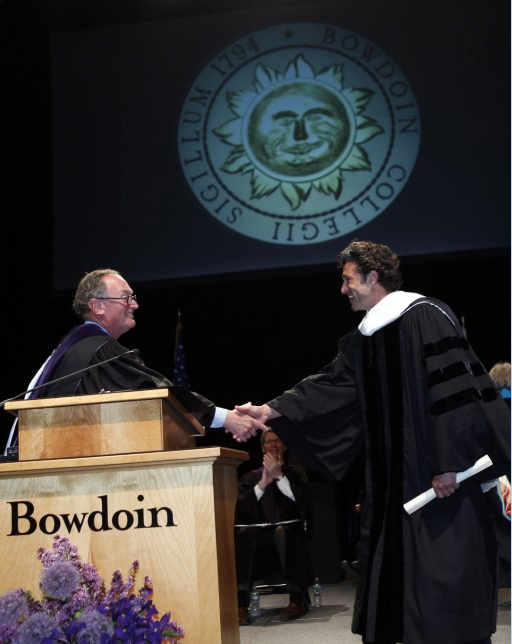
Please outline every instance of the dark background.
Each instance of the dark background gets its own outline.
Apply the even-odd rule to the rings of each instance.
[[[474,228],[475,222],[503,230],[504,217],[509,225],[497,246],[403,257],[404,289],[433,296],[447,302],[459,317],[464,317],[468,338],[487,369],[499,360],[510,360],[510,6],[497,0],[486,3],[453,1],[428,3],[396,0],[385,3],[340,3],[340,24],[357,32],[358,20],[377,7],[377,17],[365,35],[394,56],[392,44],[383,35],[389,22],[398,34],[398,17],[407,16],[403,39],[424,49],[421,70],[432,82],[432,108],[423,129],[421,146],[432,147],[432,137],[448,116],[453,131],[463,108],[465,131],[469,111],[476,130],[464,132],[471,144],[461,157],[454,154],[453,141],[445,137],[436,154],[464,164],[447,200],[445,192],[437,193],[440,170],[424,156],[419,158],[417,171],[432,177],[431,213],[443,209],[441,220],[434,216],[442,249],[443,228],[459,194],[467,224]],[[186,0],[166,3],[102,0],[86,2],[64,0],[56,2],[3,0],[0,4],[2,76],[2,181],[0,199],[3,223],[1,288],[4,359],[0,387],[0,401],[25,391],[34,372],[76,320],[71,310],[72,290],[54,290],[54,231],[50,41],[54,31],[69,31],[148,20],[170,19],[203,13],[221,14],[235,8],[280,7],[291,11],[302,2],[242,2]],[[138,326],[121,340],[126,346],[139,348],[145,363],[171,377],[172,373],[175,329],[178,309],[182,312],[186,359],[192,388],[225,407],[248,401],[262,403],[330,361],[336,353],[336,340],[360,320],[339,293],[341,284],[334,253],[322,265],[176,280],[137,282],[126,271],[125,276],[139,297]],[[349,531],[352,504],[360,483],[356,474],[322,494],[331,522],[333,501],[340,508],[334,521],[341,524],[341,556],[354,555]],[[458,57],[455,69],[473,68],[469,90],[466,74],[442,81],[469,97],[462,105],[444,104],[433,83],[443,77],[443,68],[436,67],[430,48]],[[130,261],[136,263],[140,239],[130,234],[130,216],[123,221]],[[251,461],[241,472],[259,459],[259,443],[254,440],[240,448],[250,451]],[[201,442],[234,446],[229,437],[217,432]],[[11,423],[10,415],[2,410],[0,429],[4,442]],[[69,233],[68,246],[81,247],[80,228]],[[396,199],[398,209],[402,198],[414,209],[414,193],[406,191]],[[479,200],[467,199],[467,189],[478,186]],[[421,92],[420,115],[429,98],[427,90]],[[321,487],[326,483],[312,471],[311,477]],[[338,251],[351,240],[340,238]],[[396,60],[404,70],[407,61]],[[415,235],[414,219],[410,234]],[[357,237],[365,238],[364,228]]]

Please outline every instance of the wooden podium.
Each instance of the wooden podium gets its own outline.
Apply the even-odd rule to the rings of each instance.
[[[195,446],[194,436],[204,435],[204,428],[178,398],[167,388],[54,398],[13,401],[5,403],[5,410],[18,414],[18,436],[19,460],[101,455],[191,448]]]
[[[96,565],[107,585],[116,569],[126,578],[133,561],[140,561],[139,581],[141,587],[146,574],[153,582],[155,604],[161,615],[167,612],[184,628],[186,642],[193,644],[239,644],[239,636],[234,549],[234,509],[238,492],[237,467],[249,454],[235,449],[209,447],[169,451],[160,447],[157,438],[148,442],[153,433],[145,413],[125,423],[130,433],[144,435],[144,450],[135,451],[137,439],[127,440],[120,427],[110,427],[107,421],[115,412],[102,409],[90,415],[95,444],[102,450],[120,449],[119,445],[131,447],[131,453],[70,456],[25,458],[36,449],[30,442],[41,439],[40,453],[47,455],[50,449],[65,446],[66,452],[72,444],[72,429],[63,422],[66,414],[75,420],[91,412],[78,407],[99,404],[85,396],[74,399],[46,399],[9,403],[11,409],[17,408],[20,413],[20,452],[24,460],[0,464],[0,545],[4,560],[9,562],[0,577],[0,592],[19,587],[30,590],[39,598],[39,579],[42,566],[35,556],[39,547],[50,548],[54,535],[66,536],[77,547],[82,559]],[[127,395],[130,402],[152,400],[139,392],[127,394],[105,394],[115,406],[126,401],[113,398]],[[59,401],[59,408],[68,407],[63,417],[46,403]],[[60,421],[54,425],[39,422],[46,415]],[[105,439],[104,433],[112,431],[118,437],[115,443]],[[78,432],[85,432],[86,424],[77,423]]]

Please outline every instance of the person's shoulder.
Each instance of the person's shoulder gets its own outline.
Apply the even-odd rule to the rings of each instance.
[[[338,351],[345,353],[350,353],[359,344],[361,335],[358,331],[358,328],[356,327],[338,339]]]
[[[307,471],[305,467],[299,464],[286,464],[284,471],[285,475],[289,473],[293,476],[304,481],[308,481]]]
[[[248,471],[244,474],[242,478],[247,480],[255,478],[261,478],[263,471],[263,467],[258,467],[260,468],[255,468]]]
[[[111,337],[103,338],[103,342],[101,342],[101,339],[97,337],[98,343],[98,348],[103,351],[107,351],[113,355],[127,354],[132,350],[123,345],[117,340]],[[137,351],[133,350],[134,354]]]
[[[457,323],[457,319],[451,307],[446,303],[436,298],[424,296],[411,303],[404,312],[404,315],[409,314],[419,313],[423,315],[432,316],[436,317],[441,316],[450,321],[455,325]]]
[[[358,333],[358,329],[359,328],[355,327],[342,336],[338,341],[339,342],[351,342],[359,335]]]
[[[99,334],[100,335],[92,335],[81,339],[69,347],[66,351],[66,355],[82,355],[86,354],[91,355],[95,355],[99,352],[112,345],[112,344],[117,342],[111,338],[112,337]]]

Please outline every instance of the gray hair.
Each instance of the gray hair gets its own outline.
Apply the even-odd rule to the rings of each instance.
[[[106,269],[99,269],[86,273],[80,281],[76,290],[73,302],[72,307],[77,316],[83,319],[90,311],[88,302],[93,298],[105,296],[106,286],[103,278],[108,275],[121,275],[117,270],[105,268]]]

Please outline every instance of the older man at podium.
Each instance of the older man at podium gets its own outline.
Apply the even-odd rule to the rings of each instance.
[[[167,387],[172,387],[172,382],[163,375],[145,365],[136,349],[130,350],[117,341],[122,335],[136,326],[135,313],[139,307],[136,296],[127,282],[117,270],[105,268],[86,273],[79,283],[73,301],[73,310],[84,322],[76,326],[65,336],[31,381],[26,398],[49,398]],[[236,411],[221,408],[199,394],[193,392],[190,398],[192,405],[191,411],[205,428],[225,428],[237,442],[244,442],[256,434],[258,429],[265,429],[265,425],[258,421]],[[17,444],[17,430],[14,424],[7,442],[6,449]]]

